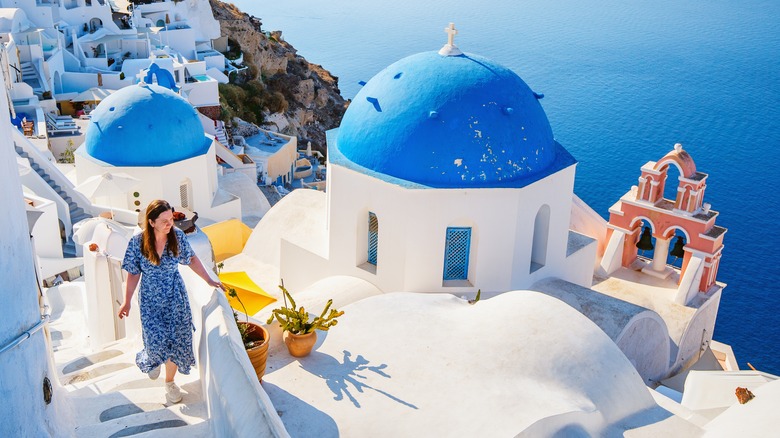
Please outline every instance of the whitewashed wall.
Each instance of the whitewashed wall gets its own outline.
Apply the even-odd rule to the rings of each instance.
[[[354,275],[376,284],[385,292],[395,290],[456,293],[481,289],[485,291],[503,291],[528,287],[537,279],[552,276],[563,276],[567,271],[566,254],[574,175],[574,166],[570,167],[521,189],[411,189],[388,183],[331,163],[328,178],[328,224],[330,269],[332,274]],[[444,286],[442,280],[446,228],[455,226],[472,227],[469,273],[470,286]],[[544,204],[550,207],[548,248],[545,266],[530,274],[531,252],[536,214]],[[376,214],[379,221],[378,262],[375,275],[363,265],[366,260],[367,219],[369,211]]]
[[[186,83],[182,84],[182,91],[188,93],[187,100],[194,106],[214,106],[219,105],[219,101],[218,84],[216,80],[205,82]]]
[[[689,322],[679,342],[677,356],[674,360],[671,371],[674,372],[689,365],[699,359],[704,350],[711,342],[722,293],[722,289],[713,293],[711,297],[698,308]]]
[[[25,210],[12,140],[10,118],[6,93],[0,93],[0,186],[0,203],[3,207],[3,212],[0,216],[0,278],[2,282],[0,289],[0,343],[3,347],[40,321],[39,296]],[[9,437],[66,436],[72,428],[65,424],[69,407],[65,398],[59,391],[55,391],[52,403],[47,405],[43,400],[42,381],[47,377],[56,383],[56,371],[48,366],[48,353],[44,331],[40,329],[24,342],[0,355],[0,398],[3,402],[0,420],[0,436]],[[6,88],[0,75],[0,89]]]
[[[117,90],[126,86],[133,84],[133,78],[129,75],[123,80],[120,79],[119,71],[115,74],[102,74],[102,85],[98,85],[98,78],[96,73],[66,72],[61,76],[63,93],[76,92],[81,92],[93,87],[104,87],[102,88]]]
[[[90,20],[97,18],[101,20],[102,26],[112,33],[119,33],[121,32],[117,25],[113,22],[111,10],[107,3],[103,6],[97,1],[93,1],[91,6],[85,6],[85,1],[80,1],[81,7],[71,8],[60,8],[59,11],[60,18],[72,26],[77,26],[81,32],[80,27],[85,23],[89,24]]]
[[[62,248],[57,210],[57,205],[51,200],[28,194],[25,197],[33,201],[36,210],[42,213],[34,225],[32,232],[34,239],[35,252],[38,257],[53,258],[62,258]],[[48,277],[44,274],[44,278]]]
[[[186,59],[196,59],[195,46],[195,34],[194,30],[190,28],[178,29],[169,28],[166,30],[161,30],[159,33],[162,43],[177,51]],[[174,22],[169,26],[175,26]]]
[[[181,202],[179,188],[182,181],[189,180],[191,189],[191,204],[189,210],[198,212],[199,216],[216,222],[232,218],[241,218],[240,198],[221,205],[213,205],[214,196],[217,192],[217,178],[215,148],[213,143],[205,154],[161,167],[131,167],[105,166],[88,156],[84,148],[80,148],[75,152],[77,177],[79,183],[92,176],[101,174],[108,171],[128,174],[140,181],[135,191],[139,192],[139,198],[133,197],[133,191],[129,192],[125,204],[116,204],[117,207],[132,210],[138,209],[143,211],[152,200],[165,199],[174,207],[180,206]],[[134,205],[135,200],[139,201],[139,206]]]
[[[37,2],[34,0],[17,0],[10,4],[12,2],[3,2],[4,7],[16,7],[22,9],[26,12],[28,19],[38,27],[49,28],[53,28],[56,20],[53,18],[56,11],[51,8],[41,7],[37,7]]]

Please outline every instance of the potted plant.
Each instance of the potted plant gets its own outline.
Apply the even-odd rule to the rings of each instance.
[[[195,231],[195,223],[198,218],[197,212],[193,212],[193,214],[189,219],[184,212],[176,211],[174,209],[173,216],[175,226],[188,234]],[[220,269],[221,271],[221,268],[218,264],[218,273]],[[223,262],[219,264],[223,266]]]
[[[337,318],[345,313],[331,308],[332,299],[328,301],[320,315],[310,319],[307,311],[302,306],[296,309],[296,304],[291,295],[286,289],[283,283],[279,286],[283,293],[284,301],[284,306],[273,310],[271,315],[267,322],[269,325],[275,318],[283,330],[283,339],[291,355],[297,357],[304,357],[310,353],[317,339],[316,330],[327,331],[338,323]]]
[[[259,381],[262,382],[262,378],[265,372],[270,338],[268,332],[263,326],[249,322],[247,314],[245,321],[240,321],[237,312],[233,309],[233,314],[236,325],[241,337],[242,342]],[[229,297],[235,298],[239,303],[243,309],[246,316],[246,308],[234,288],[227,288],[226,293]],[[217,266],[217,273],[225,266],[221,261]]]

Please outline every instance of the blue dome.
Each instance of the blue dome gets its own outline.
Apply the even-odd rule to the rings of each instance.
[[[488,59],[470,54],[444,57],[436,52],[424,52],[399,60],[376,75],[361,90],[347,109],[335,138],[338,151],[348,160],[370,170],[404,180],[435,187],[483,187],[500,186],[541,173],[555,161],[556,148],[549,122],[536,96],[521,78],[510,70]]]
[[[91,114],[91,120],[85,138],[86,152],[94,158],[115,166],[162,166],[200,155],[206,152],[210,145],[196,111],[185,99],[167,88],[151,84],[144,84],[122,88],[103,100]]]

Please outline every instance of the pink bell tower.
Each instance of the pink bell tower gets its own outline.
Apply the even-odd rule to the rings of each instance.
[[[707,174],[698,172],[691,156],[677,143],[673,149],[657,162],[649,162],[642,167],[638,186],[635,186],[610,208],[610,217],[607,234],[608,247],[605,252],[602,267],[608,274],[620,267],[637,267],[637,243],[642,233],[644,221],[648,224],[655,239],[654,256],[652,261],[641,269],[645,274],[664,279],[669,277],[676,269],[666,264],[671,240],[679,229],[685,237],[684,254],[678,283],[688,282],[691,290],[706,293],[715,283],[723,246],[723,239],[726,229],[715,224],[718,213],[710,209],[710,205],[703,202],[706,185]],[[663,198],[669,165],[676,167],[680,173],[675,200]],[[684,292],[685,301],[689,301],[691,296]]]

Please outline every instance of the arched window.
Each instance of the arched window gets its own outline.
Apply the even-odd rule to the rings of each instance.
[[[530,272],[532,273],[541,268],[546,264],[546,260],[548,241],[549,230],[550,210],[549,205],[543,205],[539,210],[535,218],[534,224],[532,248],[530,267]]]
[[[54,93],[57,94],[62,93],[62,86],[61,79],[59,71],[55,72],[53,81],[54,85]]]
[[[91,19],[89,23],[89,27],[90,33],[93,33],[102,28],[103,26],[102,20],[96,17]]]
[[[378,239],[378,229],[379,229],[377,216],[373,212],[369,212],[368,217],[368,247],[367,262],[375,266],[377,265]]]
[[[681,182],[680,183],[681,172],[679,167],[674,161],[670,161],[666,166],[666,175],[667,175],[663,190],[663,193],[659,193],[660,196],[658,196],[676,203],[680,194]]]
[[[443,278],[445,281],[450,280],[468,280],[469,255],[470,251],[471,227],[448,227],[446,233],[444,268]]]

